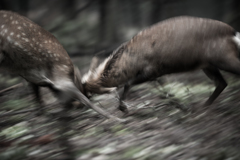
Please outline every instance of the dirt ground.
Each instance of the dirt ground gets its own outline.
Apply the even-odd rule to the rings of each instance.
[[[11,116],[0,116],[0,160],[65,160],[69,153],[78,160],[240,160],[240,102],[239,98],[240,92],[240,88],[239,77],[224,73],[229,85],[212,105],[204,108],[203,105],[215,87],[210,80],[201,72],[197,71],[192,73],[176,74],[163,77],[163,85],[152,82],[136,86],[131,89],[125,101],[129,108],[129,114],[125,115],[117,110],[118,102],[114,94],[95,95],[90,100],[95,104],[105,109],[110,113],[126,120],[126,122],[122,123],[107,120],[102,117],[92,110],[77,104],[66,112],[67,120],[63,122],[59,117],[59,113],[62,107],[58,104],[55,98],[46,90],[42,91],[47,114],[37,116],[35,112],[28,112]],[[11,91],[6,95],[0,97],[0,115],[7,113],[13,110],[34,109],[37,105],[26,86],[19,89]],[[62,141],[61,137],[67,137],[68,141]],[[84,68],[82,72],[87,71]]]

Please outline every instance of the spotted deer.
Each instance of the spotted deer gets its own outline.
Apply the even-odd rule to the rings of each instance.
[[[222,22],[215,20],[195,17],[181,16],[162,21],[140,32],[129,41],[123,44],[118,48],[96,68],[92,68],[82,77],[82,83],[85,91],[91,93],[96,93],[100,94],[110,92],[124,85],[124,91],[120,98],[120,102],[119,109],[123,111],[127,112],[127,108],[122,102],[131,86],[148,81],[152,81],[161,76],[167,74],[190,71],[198,69],[202,69],[205,74],[212,80],[215,82],[216,88],[204,105],[211,105],[227,85],[219,70],[223,70],[235,74],[240,75],[240,63],[239,59],[240,39],[240,33],[236,32],[232,27]]]
[[[42,100],[40,96],[39,89],[41,87],[47,87],[54,93],[61,103],[67,106],[72,100],[78,100],[90,107],[102,115],[108,118],[115,118],[114,116],[110,115],[105,111],[94,105],[82,94],[83,90],[81,83],[81,78],[79,70],[74,66],[70,58],[65,50],[55,37],[47,31],[25,17],[13,12],[7,11],[0,11],[0,68],[10,73],[15,74],[20,76],[30,83],[34,91],[37,100],[42,107]]]

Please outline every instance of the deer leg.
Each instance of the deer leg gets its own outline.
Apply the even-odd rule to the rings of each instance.
[[[213,67],[209,67],[205,69],[203,69],[203,70],[206,75],[212,80],[215,82],[216,88],[212,94],[209,98],[205,103],[205,106],[210,105],[211,105],[216,98],[217,98],[227,85],[226,81],[225,81],[220,72],[217,68]]]
[[[218,68],[225,71],[238,75],[240,75],[240,62],[238,57],[238,53],[234,52],[226,54],[228,56],[223,57],[218,61],[213,61],[212,64],[217,67],[215,68],[208,68],[203,71],[208,75],[210,74],[211,77],[209,78],[214,79],[215,83],[217,83],[217,87],[206,103],[207,104],[211,104],[217,97],[227,85],[227,84],[223,78],[220,73],[216,68]]]
[[[128,112],[127,106],[123,101],[126,97],[127,94],[130,89],[131,86],[128,84],[127,83],[124,87],[123,93],[121,95],[119,101],[119,105],[118,109],[127,114]]]
[[[39,86],[32,83],[30,84],[32,88],[35,95],[36,100],[38,104],[38,115],[43,115],[44,113],[44,106],[43,101],[40,94],[40,92],[39,88],[40,90]]]
[[[127,105],[122,101],[126,98],[128,92],[133,85],[135,85],[140,84],[149,80],[149,77],[145,75],[140,75],[138,76],[134,79],[130,81],[126,84],[125,84],[123,92],[120,97],[119,101],[119,105],[118,109],[125,113],[128,113]]]

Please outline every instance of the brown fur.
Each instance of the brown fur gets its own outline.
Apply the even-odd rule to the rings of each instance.
[[[74,68],[72,61],[63,47],[53,35],[28,19],[16,13],[7,11],[0,11],[0,65],[1,69],[5,70],[9,73],[17,74],[27,80],[31,84],[39,103],[43,104],[39,92],[39,87],[48,87],[67,108],[68,103],[76,99],[87,105],[106,117],[111,118],[113,117],[97,107],[92,105],[89,101],[80,91],[83,91],[80,72],[76,67]]]
[[[120,87],[128,83],[135,84],[155,79],[165,74],[175,73],[189,71],[197,69],[203,69],[206,74],[217,83],[217,87],[220,91],[225,86],[225,82],[218,71],[220,69],[236,74],[240,74],[238,55],[238,49],[236,43],[232,40],[236,32],[232,27],[222,22],[209,19],[183,16],[169,19],[156,24],[140,32],[129,41],[118,48],[108,59],[107,63],[103,69],[96,68],[96,72],[99,72],[97,77],[93,79],[89,75],[83,82],[87,92],[100,93],[103,88],[106,90],[112,87]],[[210,101],[213,101],[220,92],[216,90]],[[94,85],[94,89],[90,87]]]

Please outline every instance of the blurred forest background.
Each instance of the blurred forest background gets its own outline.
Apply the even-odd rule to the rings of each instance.
[[[0,5],[0,9],[15,11],[29,18],[56,36],[70,55],[74,55],[93,54],[103,49],[110,51],[117,47],[123,42],[128,40],[142,29],[162,20],[176,16],[185,15],[211,18],[225,22],[229,24],[237,30],[240,30],[240,0],[157,0],[1,0]]]
[[[68,113],[59,116],[61,106],[51,93],[45,88],[41,89],[46,112],[43,116],[37,114],[36,105],[32,92],[27,85],[23,85],[23,80],[18,77],[14,77],[0,73],[0,160],[240,160],[239,148],[240,140],[240,102],[239,98],[240,92],[240,84],[239,77],[223,72],[225,78],[229,85],[211,106],[203,107],[203,103],[214,90],[214,83],[200,71],[190,73],[185,73],[163,76],[163,86],[152,82],[146,83],[133,87],[125,100],[129,107],[130,114],[126,116],[117,110],[118,102],[115,94],[108,94],[93,96],[90,100],[94,104],[121,118],[125,118],[128,121],[122,124],[106,120],[94,111],[77,103],[73,105],[73,109],[69,109]],[[211,18],[225,22],[240,32],[240,0],[0,0],[0,9],[13,11],[25,16],[55,35],[69,54],[74,64],[78,66],[83,74],[87,71],[94,54],[104,50],[103,58],[108,55],[122,43],[129,40],[142,29],[167,18],[183,15]]]

